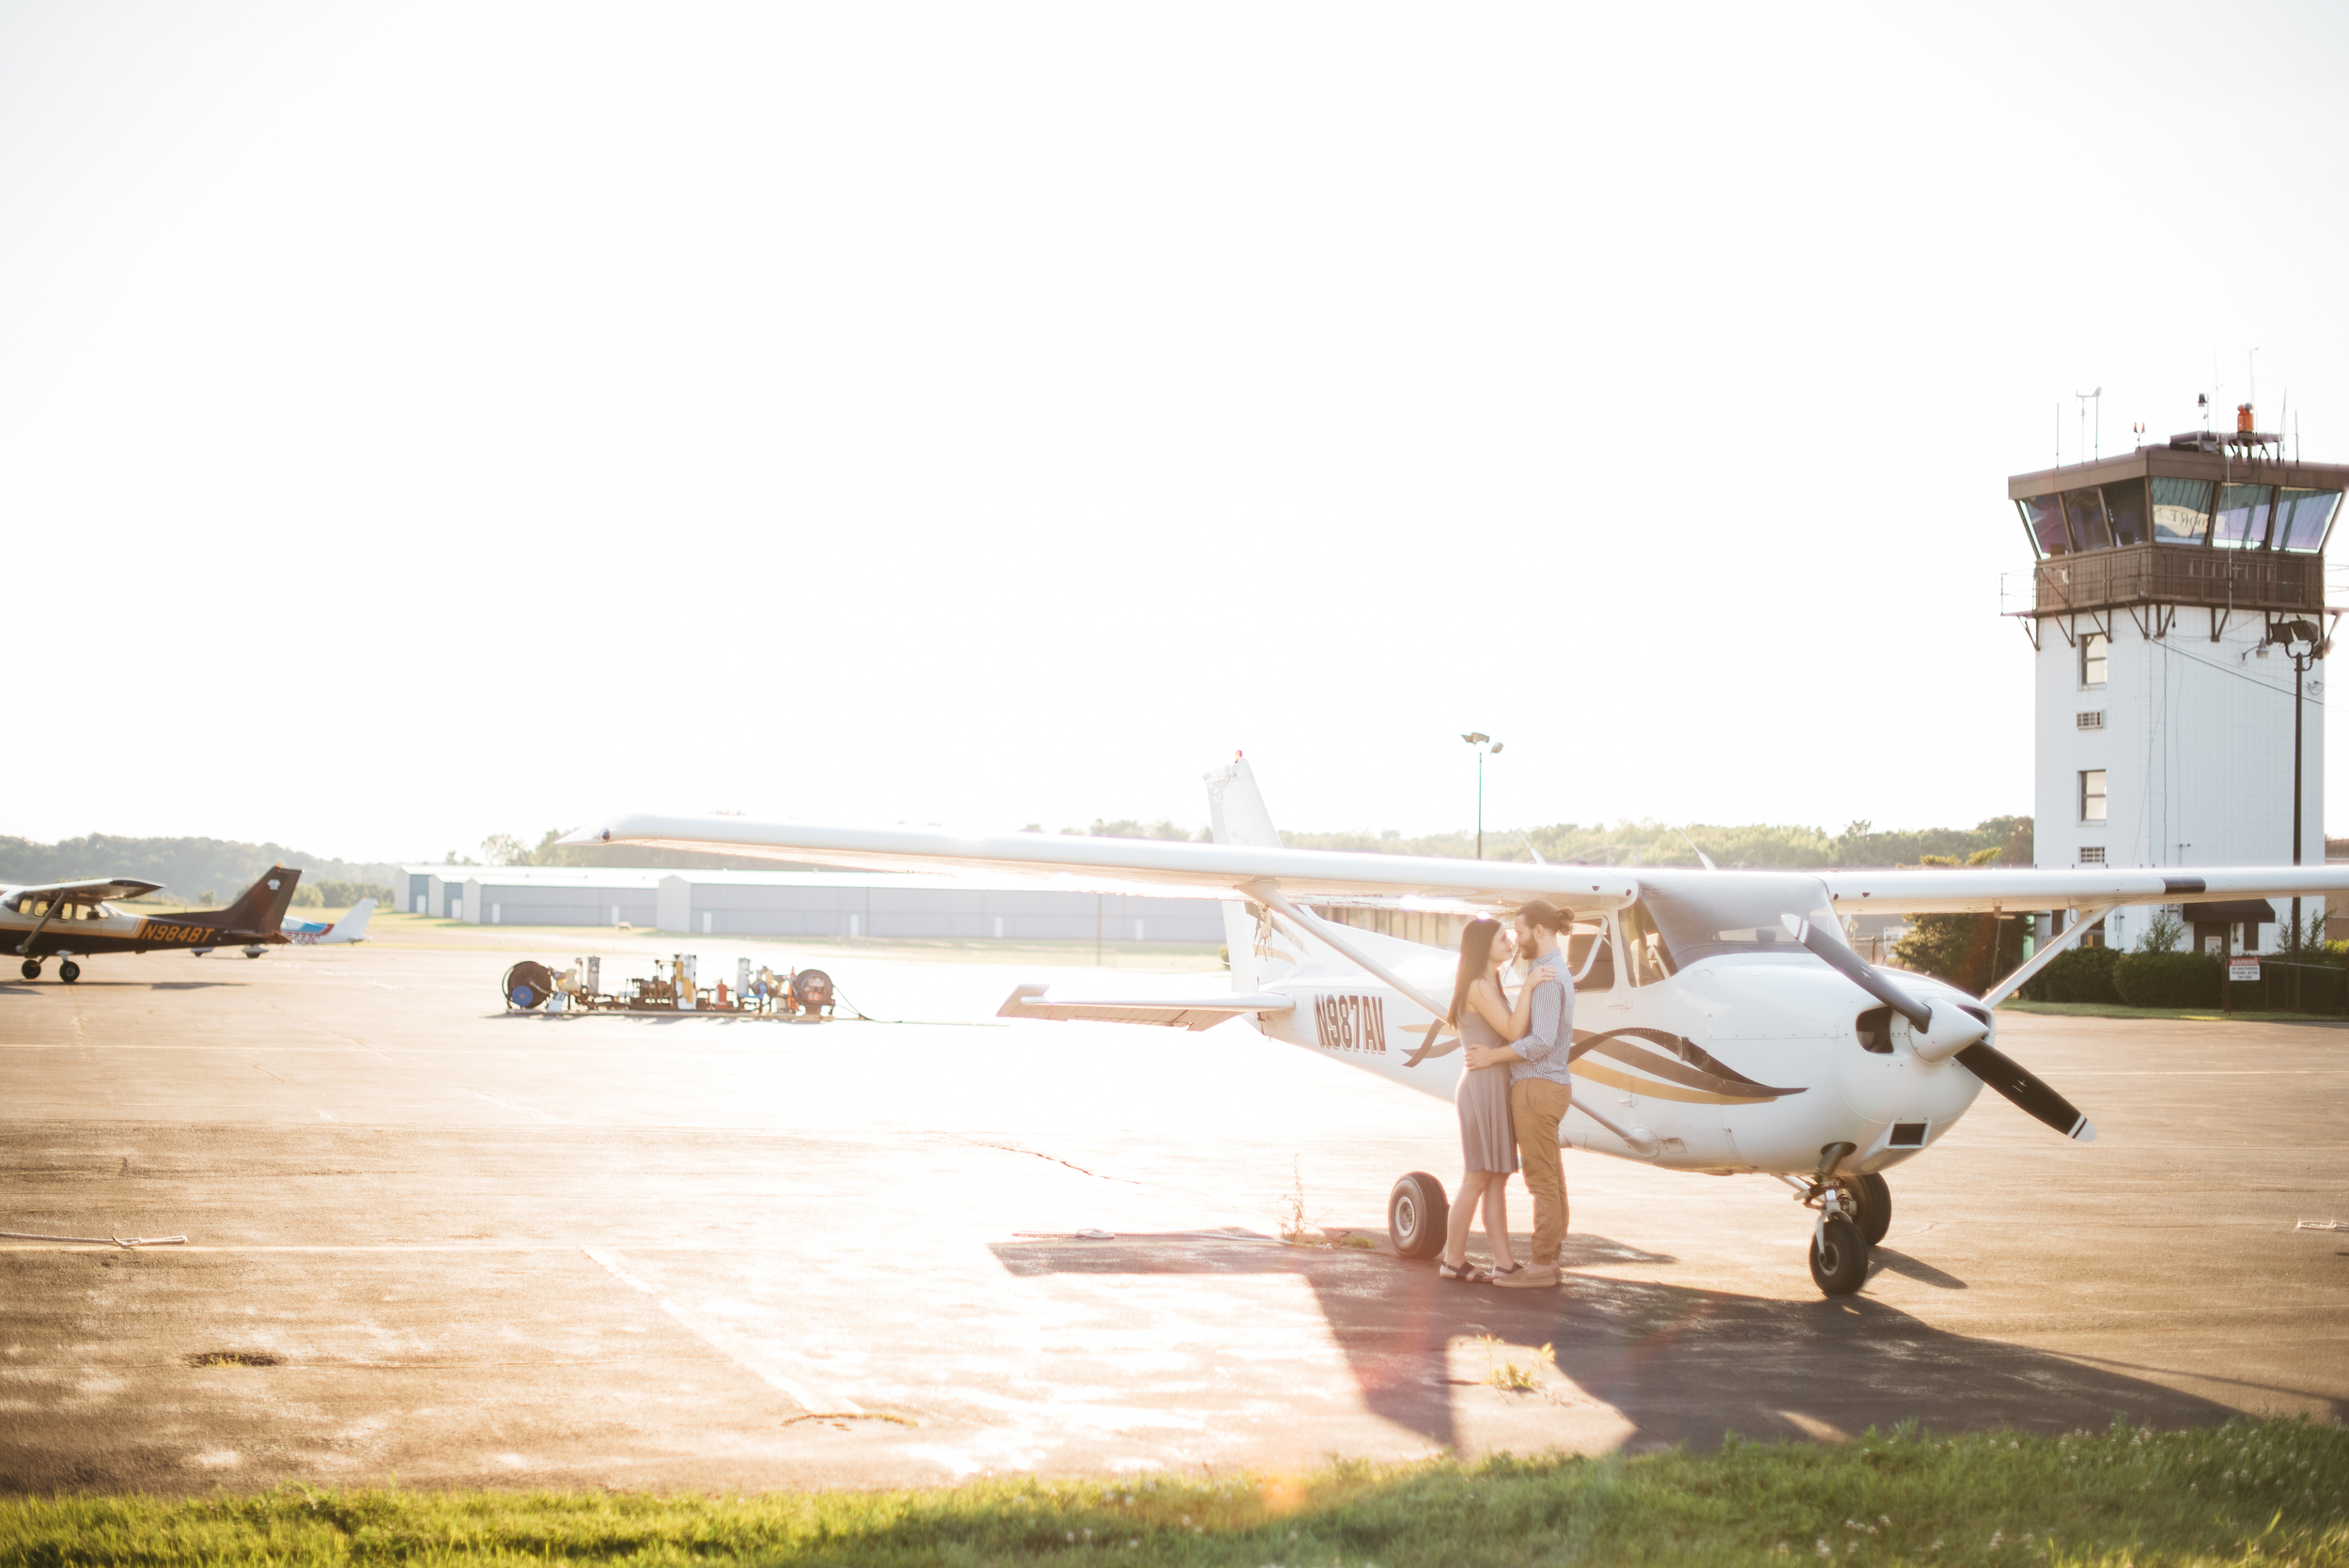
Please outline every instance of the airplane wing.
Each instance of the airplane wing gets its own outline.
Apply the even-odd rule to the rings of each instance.
[[[2013,912],[2087,908],[2103,905],[2150,905],[2349,894],[2349,865],[2234,868],[2113,868],[2040,869],[2024,867],[1945,868],[1821,872],[1838,910],[1846,915],[1879,911],[1895,914]]]
[[[1312,903],[1381,905],[1467,912],[1508,909],[1531,898],[1544,898],[1574,913],[1619,908],[1638,898],[1640,881],[1746,876],[1740,872],[1610,868],[1037,833],[971,835],[908,828],[877,829],[637,814],[571,834],[563,844],[627,843],[889,871],[962,871],[992,877],[1031,877],[1082,890],[1207,897],[1246,897],[1255,886]],[[2024,867],[1816,871],[1841,913],[1975,913],[2349,894],[2349,865],[2258,868],[2043,869]]]
[[[1270,885],[1288,897],[1320,902],[1439,903],[1483,909],[1511,908],[1537,897],[1577,913],[1620,908],[1637,897],[1637,882],[1620,869],[1268,847],[1254,846],[1032,833],[968,835],[909,828],[878,829],[756,822],[731,816],[671,816],[636,813],[565,837],[563,845],[632,844],[887,871],[967,872],[995,877],[1030,877],[1093,891],[1202,897],[1242,897],[1252,885]]]
[[[11,893],[58,897],[77,903],[91,903],[131,898],[161,890],[163,885],[137,879],[118,878],[63,882],[10,889]]]
[[[1294,1009],[1294,999],[1280,996],[1222,994],[1168,1001],[1117,1000],[1053,1001],[1046,999],[1046,986],[1024,984],[1018,986],[999,1010],[998,1017],[1102,1021],[1156,1025],[1202,1031],[1244,1014],[1286,1013]]]

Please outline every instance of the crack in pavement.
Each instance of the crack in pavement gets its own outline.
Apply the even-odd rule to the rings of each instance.
[[[948,1134],[968,1145],[1011,1153],[1025,1155],[1057,1164],[1093,1178],[1142,1186],[1150,1185],[1136,1179],[1101,1173],[1038,1151]]]

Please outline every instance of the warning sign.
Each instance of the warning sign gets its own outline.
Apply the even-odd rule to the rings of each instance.
[[[2257,982],[2262,978],[2261,961],[2257,956],[2234,955],[2229,961],[2229,979],[2233,982]]]

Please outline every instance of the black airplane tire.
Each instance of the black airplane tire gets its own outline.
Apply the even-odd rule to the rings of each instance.
[[[58,973],[60,981],[66,984],[73,984],[80,978],[81,970],[78,964],[70,960],[62,961]]]
[[[1862,1238],[1871,1248],[1881,1243],[1888,1233],[1892,1212],[1889,1184],[1881,1174],[1868,1173],[1860,1176],[1845,1193]]]
[[[1390,1193],[1388,1222],[1390,1238],[1399,1255],[1411,1258],[1436,1257],[1444,1248],[1449,1216],[1449,1204],[1442,1184],[1431,1174],[1414,1172],[1400,1177]]]
[[[1859,1230],[1848,1218],[1839,1214],[1828,1217],[1810,1251],[1810,1269],[1815,1284],[1829,1297],[1853,1294],[1865,1282],[1868,1267],[1867,1246]]]
[[[266,949],[257,947],[249,947],[242,950],[244,956],[250,960],[261,958]]]
[[[39,978],[42,967],[39,962],[27,958],[20,964],[20,973],[25,981],[34,981]]]
[[[191,950],[191,957],[200,958],[207,955],[212,949],[207,948],[197,948]]]

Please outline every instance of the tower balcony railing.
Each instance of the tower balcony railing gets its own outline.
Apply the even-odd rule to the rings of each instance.
[[[2251,611],[2319,611],[2324,606],[2324,558],[2322,554],[2165,545],[2150,543],[2048,557],[2036,564],[2035,610],[2040,616],[2147,604],[2206,606]]]

